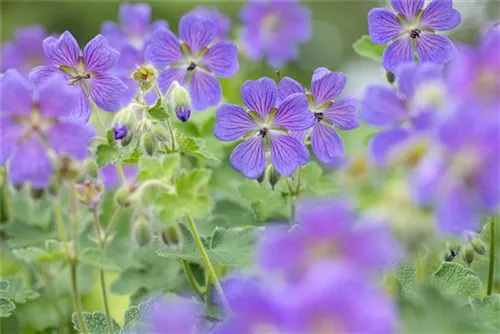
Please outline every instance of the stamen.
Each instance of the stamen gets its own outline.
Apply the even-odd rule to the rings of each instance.
[[[193,62],[191,62],[187,69],[187,71],[193,71],[196,67],[197,65]]]
[[[414,39],[419,38],[420,38],[421,30],[419,29],[411,29],[410,32],[410,37]]]
[[[316,112],[318,113],[314,113],[314,115],[318,123],[322,121],[324,117],[324,113],[322,112]]]
[[[264,127],[259,130],[259,135],[263,137],[264,138],[267,134],[269,131],[270,130],[266,127]]]

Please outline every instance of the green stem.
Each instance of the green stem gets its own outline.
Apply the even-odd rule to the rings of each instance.
[[[124,171],[121,165],[119,163],[115,165],[115,168],[119,176],[121,184],[125,184],[127,182]]]
[[[71,275],[71,282],[73,298],[73,305],[77,314],[81,329],[84,334],[88,334],[88,332],[86,324],[84,320],[82,309],[80,304],[80,300],[78,291],[77,274],[77,260],[75,259],[71,259],[70,265]]]
[[[421,255],[419,254],[417,254],[415,260],[415,268],[416,278],[417,282],[422,282],[425,280],[424,269],[423,260]]]
[[[120,205],[117,210],[114,213],[105,232],[104,231],[103,242],[107,242],[107,240],[110,234],[113,230],[115,226],[118,221],[118,218],[121,213],[123,209]]]
[[[210,275],[207,275],[206,279],[205,288],[205,297],[207,307],[212,305],[212,292],[211,279]]]
[[[495,247],[496,231],[495,233],[496,218],[492,217],[490,221],[490,231],[489,264],[488,282],[487,287],[487,295],[491,295],[493,290],[493,286],[495,265],[495,251],[496,251]]]
[[[62,215],[60,203],[58,199],[55,198],[52,200],[53,204],[53,210],[55,217],[59,237],[63,243],[64,250],[67,258],[69,259],[71,257],[70,250],[68,244],[68,240],[65,226]]]
[[[12,212],[9,200],[9,186],[7,180],[7,170],[5,166],[1,166],[2,181],[1,185],[2,189],[1,195],[2,197],[2,207],[1,205],[2,212],[1,217],[2,215],[2,220],[0,221],[7,221],[10,217]]]
[[[175,151],[176,149],[176,142],[174,134],[173,129],[170,118],[167,118],[166,122],[167,124],[168,129],[172,142],[172,151]]]
[[[103,300],[105,309],[106,317],[107,328],[109,334],[113,334],[113,330],[110,313],[109,309],[109,305],[107,295],[105,277],[103,269],[100,269],[100,282]],[[105,242],[102,235],[99,216],[97,210],[93,210],[93,215],[94,219],[93,219],[96,238],[100,246],[102,252],[101,256],[104,256],[105,252]]]
[[[49,270],[45,268],[49,266],[47,265],[41,265],[39,268],[39,272],[40,272],[46,284],[48,292],[52,301],[55,310],[58,316],[61,329],[65,327],[65,321],[63,313],[57,296],[57,292],[55,288]]]
[[[180,259],[180,263],[187,278],[189,283],[191,286],[199,296],[202,300],[203,298],[203,294],[201,289],[196,280],[189,264],[186,260],[182,259]]]
[[[223,305],[226,310],[230,312],[230,308],[224,293],[217,276],[205,249],[198,231],[194,221],[192,217],[188,213],[186,216],[189,226],[197,247],[201,255],[204,264],[206,269],[214,284],[221,299]]]

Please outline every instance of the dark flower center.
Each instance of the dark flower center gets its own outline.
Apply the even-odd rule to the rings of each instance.
[[[314,113],[314,115],[316,119],[316,120],[318,123],[322,121],[324,117],[324,113],[322,112],[316,112],[318,113]]]
[[[263,137],[264,138],[267,134],[269,131],[270,130],[266,127],[264,127],[259,130],[259,135]]]
[[[193,62],[191,62],[187,68],[187,71],[193,71],[196,67],[197,65]]]
[[[410,30],[410,37],[414,39],[419,38],[420,38],[421,30],[419,29],[414,29]]]

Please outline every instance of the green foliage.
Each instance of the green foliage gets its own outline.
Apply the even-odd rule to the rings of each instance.
[[[167,154],[160,157],[156,157],[144,156],[139,160],[138,167],[138,174],[136,178],[137,182],[143,182],[149,179],[159,179],[167,181],[170,181],[179,167],[181,162],[179,154]]]
[[[120,268],[110,259],[105,257],[101,249],[92,248],[88,248],[83,250],[79,256],[80,263],[89,265],[89,266],[109,271],[115,271]]]
[[[373,43],[368,35],[364,35],[354,43],[353,46],[354,51],[359,55],[379,62],[382,60],[382,56],[385,49],[386,49],[387,45],[380,45]]]
[[[416,272],[413,263],[409,261],[404,261],[406,262],[399,263],[396,269],[396,276],[398,280],[400,289],[403,294],[409,293],[414,287],[416,279]]]
[[[161,99],[157,99],[156,103],[152,106],[147,109],[147,111],[149,115],[153,120],[160,121],[164,121],[168,119],[170,117],[167,109]]]
[[[24,281],[21,277],[17,276],[13,276],[11,277],[4,277],[0,278],[0,317],[9,317],[15,309],[16,307],[15,303],[24,303],[28,300],[32,300],[38,298],[39,294],[35,292],[30,289],[25,288]]]
[[[37,247],[30,247],[13,249],[12,252],[16,257],[29,263],[37,263],[52,262],[57,261],[64,260],[65,256],[64,248],[63,243],[57,240],[50,239],[45,241],[45,250]]]
[[[280,191],[281,187],[286,181],[282,178],[278,183],[278,187],[273,191],[269,185],[265,184],[260,184],[256,181],[252,180],[245,180],[243,184],[238,189],[240,196],[248,202],[257,219],[263,221],[264,221],[270,218],[279,217],[288,217],[288,208],[287,197]]]
[[[454,262],[443,262],[436,272],[431,277],[429,281],[443,293],[449,295],[459,297],[462,301],[467,301],[468,298],[476,295],[481,286],[481,282],[477,275],[472,270]]]
[[[106,315],[102,312],[83,312],[84,321],[85,321],[89,334],[109,334],[107,326]],[[73,313],[72,318],[75,330],[81,334],[81,327],[76,313]],[[116,334],[120,333],[120,327],[113,318],[112,320],[111,318],[112,324],[113,333]]]
[[[199,158],[218,161],[216,156],[206,148],[205,142],[203,139],[199,138],[190,137],[181,132],[176,129],[174,134],[177,142],[179,152],[181,152],[194,157]]]
[[[138,331],[145,332],[144,327],[145,322],[149,319],[150,313],[151,308],[155,305],[155,299],[150,299],[141,303],[137,306],[132,306],[127,309],[124,315],[124,325],[121,334],[132,333],[137,333]]]
[[[113,142],[106,144],[102,144],[97,147],[95,155],[96,155],[96,162],[99,167],[103,167],[108,164],[131,163],[136,163],[139,159],[141,152],[139,146],[139,141],[137,138],[133,138],[131,142],[127,146],[123,147],[118,142]]]
[[[477,317],[477,323],[491,325],[492,327],[492,332],[500,330],[500,297],[499,293],[494,295],[487,296],[484,298],[476,298],[472,301],[471,306],[476,313]]]
[[[0,298],[0,317],[8,317],[13,313],[11,313],[16,307],[12,300],[4,298]]]

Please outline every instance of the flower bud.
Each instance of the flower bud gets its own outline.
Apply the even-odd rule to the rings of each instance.
[[[57,168],[59,176],[63,179],[70,180],[74,180],[78,179],[81,174],[81,170],[80,166],[73,161],[70,157],[64,156],[59,159],[58,164],[58,168]]]
[[[259,183],[260,184],[264,181],[266,174],[264,171],[257,179],[257,180]]]
[[[172,107],[175,111],[178,119],[183,122],[186,122],[189,118],[191,114],[190,106],[191,102],[190,98],[189,93],[186,88],[183,87],[176,82],[175,81],[172,85],[171,97],[170,99]]]
[[[170,138],[169,134],[163,125],[159,124],[160,123],[155,123],[152,128],[152,130],[154,133],[157,139],[161,141],[165,141],[169,139]]]
[[[45,189],[41,188],[42,189],[32,188],[31,187],[30,192],[31,198],[34,200],[38,200],[42,199],[45,193]]]
[[[191,111],[188,107],[184,106],[182,107],[177,107],[175,110],[177,118],[182,122],[186,122],[190,117],[191,113]]]
[[[156,80],[156,73],[153,67],[145,65],[138,67],[136,71],[132,74],[132,77],[139,83],[141,91],[145,92],[149,91],[154,84]]]
[[[88,207],[88,209],[92,211],[95,210],[100,203],[103,197],[104,191],[104,187],[102,183],[98,181],[96,182],[86,181],[82,184],[75,185],[77,196],[80,202],[81,203]]]
[[[161,232],[160,236],[165,245],[172,248],[178,249],[182,248],[182,240],[181,235],[176,226],[170,226],[165,228],[161,231]]]
[[[145,132],[142,136],[141,140],[141,144],[143,151],[147,154],[151,156],[154,154],[156,144],[155,135],[151,132]]]
[[[113,136],[114,140],[120,140],[126,137],[128,133],[128,129],[126,125],[121,126],[117,124],[116,124],[113,129]]]
[[[386,74],[386,78],[389,83],[392,84],[394,83],[396,78],[395,77],[394,73],[393,73],[389,71],[387,71]]]
[[[271,186],[272,190],[274,190],[275,185],[279,182],[281,176],[272,164],[268,166],[267,171],[268,181]]]
[[[134,228],[133,231],[133,236],[134,240],[137,244],[140,247],[144,247],[148,245],[151,241],[153,236],[152,233],[151,226],[150,228],[148,221],[143,217],[139,217],[135,222]]]
[[[473,262],[475,254],[475,252],[474,250],[471,246],[467,246],[464,252],[463,259],[465,263],[469,266]]]
[[[126,136],[120,140],[122,141],[120,142],[123,147],[125,147],[130,144],[131,140],[132,142],[133,137],[132,133],[128,132]]]
[[[485,255],[487,249],[485,244],[480,238],[480,237],[475,234],[471,234],[469,238],[470,244],[477,254],[481,255]]]
[[[97,164],[95,160],[91,158],[88,158],[84,160],[84,164],[85,170],[88,175],[93,178],[98,178],[99,174],[99,170]]]
[[[115,193],[115,197],[114,198],[117,205],[124,207],[128,207],[130,204],[131,195],[134,193],[137,188],[137,185],[133,184],[123,184],[123,185],[119,187]]]

